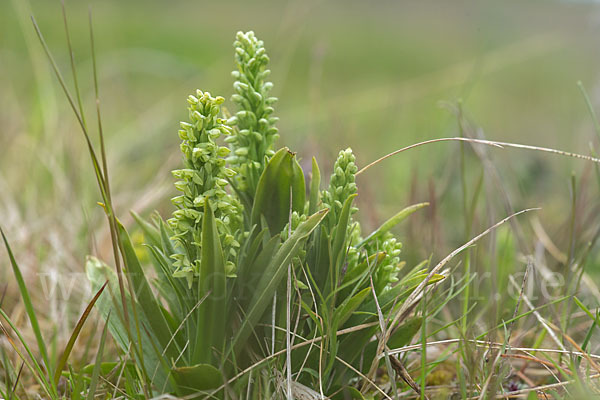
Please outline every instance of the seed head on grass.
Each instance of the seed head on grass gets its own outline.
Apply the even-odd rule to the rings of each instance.
[[[226,259],[229,275],[234,273],[234,261],[239,244],[236,239],[242,226],[242,207],[238,200],[227,192],[228,178],[235,176],[235,171],[226,167],[225,159],[230,151],[227,147],[220,146],[215,142],[220,136],[231,134],[231,128],[224,119],[219,117],[221,110],[221,105],[224,101],[224,97],[212,97],[209,93],[198,90],[195,95],[188,96],[190,122],[181,122],[179,133],[182,142],[180,147],[183,154],[184,168],[173,171],[173,175],[179,179],[174,185],[182,194],[171,200],[177,208],[168,222],[174,233],[173,240],[183,249],[182,253],[171,255],[175,260],[175,276],[184,277],[191,281],[199,273],[201,248],[201,228],[205,205],[208,202],[215,215],[219,235]]]

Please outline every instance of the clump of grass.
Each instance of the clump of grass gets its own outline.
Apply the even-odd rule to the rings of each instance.
[[[354,155],[350,149],[340,152],[328,189],[321,191],[318,163],[313,159],[313,173],[307,195],[306,178],[294,153],[286,148],[275,151],[273,147],[278,136],[272,107],[276,99],[267,95],[273,84],[266,82],[268,57],[262,43],[251,32],[237,34],[234,102],[240,107],[232,118],[221,114],[223,98],[199,91],[189,97],[189,121],[180,123],[184,167],[173,172],[180,195],[172,199],[176,209],[168,222],[158,216],[150,223],[134,215],[146,238],[154,272],[144,267],[123,224],[115,217],[100,124],[100,156],[92,144],[80,102],[73,100],[55,63],[51,62],[85,134],[113,239],[115,270],[92,256],[86,264],[87,277],[100,292],[91,304],[96,303],[111,337],[121,348],[126,358],[112,367],[127,375],[128,390],[148,396],[167,392],[182,395],[206,393],[223,398],[226,386],[240,391],[249,385],[248,377],[239,371],[256,371],[263,384],[252,386],[256,397],[282,388],[276,376],[265,370],[264,361],[286,374],[285,396],[293,397],[292,390],[318,385],[321,395],[351,390],[350,379],[355,373],[372,383],[353,362],[375,362],[375,354],[364,355],[354,350],[340,359],[337,335],[345,330],[344,340],[367,344],[372,338],[377,319],[376,309],[391,312],[399,307],[398,294],[408,296],[427,275],[420,268],[398,279],[399,246],[388,231],[399,221],[423,205],[409,209],[363,240],[358,225],[350,217],[359,210],[352,205],[356,194]],[[67,352],[53,373],[53,384],[46,384],[50,397],[58,395],[56,388],[68,356]],[[95,388],[103,364],[97,363],[93,369],[90,389]],[[80,385],[80,374],[65,373],[73,388]],[[368,297],[373,284],[375,296],[382,296],[382,303]],[[229,147],[220,145],[219,136],[226,135]],[[354,331],[352,318],[366,327]],[[294,343],[304,335],[314,339]],[[413,336],[401,329],[405,341]],[[442,279],[436,274],[431,282]]]

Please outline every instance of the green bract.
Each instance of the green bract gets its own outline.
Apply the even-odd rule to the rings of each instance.
[[[229,154],[229,149],[218,145],[216,141],[221,135],[229,135],[232,128],[220,117],[221,105],[224,101],[224,97],[212,97],[209,93],[198,90],[196,94],[188,97],[190,122],[181,122],[178,136],[182,139],[181,148],[185,168],[173,171],[173,175],[180,180],[174,185],[182,194],[172,199],[173,204],[178,208],[168,222],[174,233],[173,240],[184,251],[170,256],[176,260],[174,264],[176,277],[186,277],[191,285],[192,277],[200,273],[200,260],[202,237],[202,219],[204,215],[205,205],[208,202],[214,212],[217,223],[217,227],[227,264],[227,271],[231,276],[235,271],[234,261],[239,244],[236,240],[242,226],[242,207],[238,200],[226,192],[227,179],[235,175],[234,171],[226,167],[225,157]]]

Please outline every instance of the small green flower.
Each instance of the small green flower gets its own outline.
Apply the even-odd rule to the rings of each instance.
[[[226,140],[230,145],[231,153],[228,160],[238,173],[234,181],[238,189],[249,194],[253,198],[260,175],[268,158],[274,154],[273,147],[275,140],[279,137],[277,128],[273,126],[279,119],[272,116],[274,110],[272,106],[278,99],[268,95],[274,84],[265,80],[270,73],[267,67],[269,60],[262,41],[258,40],[252,31],[246,33],[238,32],[234,43],[235,53],[236,70],[232,72],[235,81],[233,86],[236,93],[230,99],[239,106],[239,111],[227,122],[234,127],[232,134]]]
[[[234,262],[239,244],[235,238],[239,236],[242,225],[242,207],[238,200],[225,191],[228,184],[227,178],[235,173],[226,167],[225,157],[229,154],[229,149],[218,145],[215,140],[222,135],[231,135],[231,128],[224,119],[220,118],[221,105],[224,101],[224,97],[212,97],[209,93],[198,90],[195,95],[188,96],[190,122],[181,122],[179,135],[182,140],[180,147],[183,154],[184,168],[173,171],[173,176],[179,179],[174,186],[183,194],[173,198],[172,202],[178,208],[168,222],[174,233],[173,239],[178,247],[184,248],[184,254],[172,255],[176,269],[174,276],[185,277],[191,282],[194,276],[199,273],[201,248],[201,228],[205,205],[209,203],[214,213],[229,273],[235,274]]]

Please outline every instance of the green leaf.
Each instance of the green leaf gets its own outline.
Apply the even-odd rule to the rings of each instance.
[[[414,277],[410,280],[401,284],[399,284],[384,292],[378,297],[382,312],[388,311],[392,306],[397,307],[401,305],[416,288],[422,280],[426,278],[428,274],[424,273]],[[353,325],[358,325],[367,322],[371,319],[376,318],[377,308],[374,299],[370,301],[366,302],[360,307],[360,314],[357,313],[352,316],[350,324]],[[438,274],[434,274],[429,281],[428,285],[434,284],[445,278],[445,276]]]
[[[138,259],[128,234],[123,225],[118,221],[119,239],[121,243],[123,256],[127,270],[127,276],[135,292],[134,294],[137,301],[146,316],[149,323],[148,327],[156,337],[161,346],[161,350],[166,350],[166,355],[170,358],[175,358],[179,353],[178,349],[170,346],[167,348],[172,336],[171,330],[162,312],[158,301],[154,295]],[[176,344],[172,340],[170,344]]]
[[[337,390],[337,394],[331,397],[332,400],[366,400],[364,396],[360,392],[360,391],[355,388],[351,386],[347,386]]]
[[[267,266],[256,287],[249,306],[241,325],[231,345],[236,353],[244,346],[247,339],[251,334],[254,327],[261,317],[271,301],[276,290],[287,270],[287,265],[298,252],[303,242],[319,224],[327,214],[328,210],[322,210],[310,216],[305,222],[301,223],[288,239],[283,243]]]
[[[538,400],[539,398],[536,391],[530,391],[527,396],[527,400]],[[554,398],[559,398],[559,396],[555,396],[557,397],[551,396]]]
[[[348,387],[343,390],[346,390],[349,395],[352,396],[349,398],[356,400],[365,400],[364,396],[355,388],[353,387]]]
[[[402,285],[397,285],[379,296],[379,300],[382,310],[387,306],[390,306],[392,303],[397,304],[405,300],[427,276],[427,273],[416,276]],[[445,279],[445,276],[440,274],[434,274],[428,281],[427,285],[431,285]]]
[[[178,316],[178,319],[183,319],[185,315],[184,311],[186,302],[186,295],[183,294],[187,291],[187,283],[182,279],[173,278],[172,273],[174,269],[172,266],[172,261],[165,256],[159,247],[149,245],[147,247],[150,252],[151,258],[157,272],[158,277],[156,287],[167,302],[170,311]]]
[[[161,246],[161,237],[159,229],[150,223],[143,219],[143,218],[133,211],[130,211],[130,213],[144,234],[147,243],[159,247]]]
[[[265,273],[265,268],[273,258],[280,245],[281,240],[279,235],[274,235],[269,241],[264,244],[262,249],[251,265],[247,266],[243,266],[239,273],[239,278],[236,280],[237,296],[242,305],[245,306],[248,299],[254,293],[257,283]],[[261,238],[264,239],[269,235],[265,233]],[[269,231],[266,229],[262,231]]]
[[[93,307],[100,296],[108,284],[107,280],[98,291],[87,306],[77,323],[74,330],[71,335],[69,340],[58,362],[54,375],[54,385],[58,387],[59,380],[62,372],[67,362],[69,356],[74,346],[76,340]]]
[[[315,281],[314,287],[321,291],[326,287],[326,283],[329,278],[330,267],[331,263],[330,257],[331,249],[331,242],[324,223],[311,237],[307,253],[307,262],[310,268]]]
[[[312,167],[310,188],[309,207],[309,215],[314,214],[317,210],[318,204],[320,197],[320,182],[321,180],[320,171],[316,160],[314,156],[312,159]]]
[[[116,370],[123,368],[128,369],[131,373],[135,373],[135,364],[131,361],[126,361],[124,367],[122,362],[108,361],[110,362],[101,362],[99,366],[100,374],[103,375],[107,375]],[[80,373],[85,374],[93,374],[96,367],[96,363],[92,364],[88,364],[81,369]],[[105,328],[109,325],[107,324]]]
[[[198,320],[192,360],[204,362],[211,362],[213,348],[221,351],[225,337],[225,319],[222,311],[227,309],[226,276],[224,257],[213,211],[208,200],[205,204],[204,216],[202,223],[202,233],[200,275],[198,281],[198,288],[199,298],[208,297],[197,309]]]
[[[361,363],[366,370],[368,370],[377,352],[378,341],[372,339],[379,329],[379,325],[348,334],[340,343],[340,357],[359,369]],[[412,317],[403,322],[393,333],[387,343],[388,347],[392,349],[402,347],[408,344],[421,327],[422,317]]]
[[[358,280],[365,275],[369,271],[369,267],[373,268],[380,264],[384,259],[386,255],[384,252],[377,252],[377,253],[370,255],[368,259],[357,265],[348,271],[344,276],[342,280],[342,284],[339,289],[344,288],[352,284]]]
[[[335,327],[337,331],[338,327],[343,325],[352,314],[363,302],[369,294],[371,289],[368,287],[362,290],[355,295],[344,300],[340,306],[335,310],[334,315]]]
[[[204,391],[219,388],[223,383],[223,378],[221,372],[213,366],[209,364],[196,364],[198,365],[175,368],[172,371],[179,390],[182,395],[188,395],[200,391]]]
[[[420,329],[423,321],[423,317],[412,317],[407,319],[393,332],[388,341],[387,344],[390,349],[400,348],[409,344],[412,339]]]
[[[99,298],[96,304],[104,320],[108,322],[110,335],[124,352],[128,352],[130,348],[130,342],[128,331],[135,332],[135,322],[130,318],[129,327],[125,326],[123,305],[120,300],[118,279],[114,270],[95,257],[88,256],[85,267],[87,276],[94,290],[98,290],[107,280],[109,281],[107,289]],[[159,367],[163,365],[160,361],[161,355],[155,352],[153,342],[157,340],[149,331],[144,330],[140,332],[140,343],[136,343],[131,346],[134,350],[141,349],[142,354],[137,354],[139,361],[143,359],[143,367],[151,376],[155,375],[154,383],[161,388],[168,378],[169,371]],[[125,291],[126,304],[129,315],[133,315],[132,300],[129,291]],[[139,324],[145,327],[151,326],[145,313],[138,313]],[[110,321],[107,319],[111,315]]]
[[[289,220],[290,209],[302,213],[304,209],[306,192],[304,174],[294,154],[286,148],[281,148],[269,161],[260,177],[252,210],[251,217],[252,224],[260,224],[261,215],[264,215],[272,235],[281,231]],[[290,204],[290,194],[292,198]]]
[[[361,247],[369,241],[378,237],[379,237],[390,230],[396,225],[402,221],[407,217],[418,210],[429,205],[429,203],[425,202],[424,203],[420,203],[409,206],[399,212],[385,222],[376,230],[369,235],[356,246],[357,248]]]
[[[244,251],[240,250],[239,263],[237,267],[238,277],[243,278],[247,278],[248,273],[253,270],[253,266],[264,251],[265,247],[261,247],[265,239],[273,240],[268,233],[268,228],[266,228],[255,234],[251,234],[242,246]],[[253,229],[253,232],[256,232],[256,224]]]
[[[264,234],[262,231],[258,233],[258,227],[254,224],[249,231],[246,231],[247,237],[243,240],[241,242],[236,263],[237,265],[237,275],[239,278],[239,271],[243,268],[242,266],[246,265],[253,260],[260,244],[260,239],[256,240],[257,236]]]
[[[595,328],[600,324],[600,321],[598,317],[598,310],[595,316],[577,297],[573,297],[574,302],[576,303],[578,307],[582,309],[590,318],[593,322],[589,328],[587,333],[581,346],[584,352],[591,338]]]

